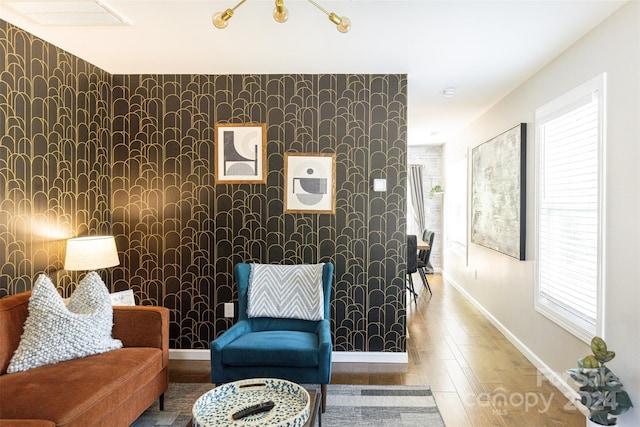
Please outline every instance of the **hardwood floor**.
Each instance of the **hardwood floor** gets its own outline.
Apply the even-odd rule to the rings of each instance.
[[[569,403],[562,393],[547,381],[536,369],[488,320],[451,285],[444,284],[441,275],[429,275],[433,296],[421,294],[416,307],[411,300],[408,316],[408,365],[357,363],[334,363],[332,370],[332,384],[425,384],[430,386],[447,427],[486,426],[584,427],[586,418]],[[170,361],[170,382],[209,382],[209,361]],[[415,282],[423,289],[419,278]]]

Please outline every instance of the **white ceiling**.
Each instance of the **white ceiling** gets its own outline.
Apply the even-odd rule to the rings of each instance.
[[[69,26],[42,26],[21,15],[0,0],[0,17],[114,74],[152,73],[156,74],[381,73],[407,73],[409,82],[408,123],[408,140],[411,145],[443,142],[459,131],[602,21],[626,1],[612,0],[507,0],[497,1],[475,0],[345,0],[339,1],[317,0],[326,10],[351,18],[352,30],[342,35],[321,11],[305,0],[284,0],[290,15],[287,23],[279,24],[272,19],[273,0],[249,0],[237,9],[226,30],[216,29],[211,23],[212,14],[234,6],[237,0],[103,0],[103,4],[123,17],[131,25]],[[457,94],[451,98],[442,97],[442,89],[455,86]]]

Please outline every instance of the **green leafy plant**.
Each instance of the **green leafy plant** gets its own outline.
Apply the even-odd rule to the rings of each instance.
[[[599,337],[594,337],[591,342],[591,349],[593,354],[586,356],[578,361],[578,368],[566,370],[568,374],[579,384],[580,401],[589,411],[589,419],[597,424],[604,425],[616,425],[617,420],[614,416],[624,413],[633,405],[627,392],[623,390],[623,386],[619,379],[605,364],[615,358],[615,352],[608,350],[605,341]]]
[[[444,190],[441,185],[434,185],[430,191],[430,199],[434,199],[433,198],[436,193],[443,193],[444,191]]]

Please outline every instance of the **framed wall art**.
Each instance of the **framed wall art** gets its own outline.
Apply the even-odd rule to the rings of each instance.
[[[215,173],[216,183],[253,183],[262,184],[266,183],[266,124],[215,124],[214,128],[215,136]]]
[[[475,243],[521,260],[525,260],[525,199],[526,163],[526,123],[521,124],[472,149],[471,242]]]
[[[335,213],[335,154],[315,153],[285,153],[285,212],[292,213]]]

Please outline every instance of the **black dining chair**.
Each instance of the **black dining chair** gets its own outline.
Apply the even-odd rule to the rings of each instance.
[[[413,296],[414,302],[417,306],[417,294],[414,287],[413,281],[412,274],[417,272],[417,235],[407,235],[407,239],[406,278],[406,286],[409,293],[410,291],[410,297]]]
[[[432,292],[428,281],[427,274],[428,272],[429,262],[432,250],[435,233],[431,231],[426,231],[423,235],[423,240],[429,245],[429,249],[425,250],[421,250],[418,255],[417,264],[416,268],[419,273],[425,287],[429,292],[432,296]]]
[[[418,252],[418,260],[417,258],[418,265],[417,267],[420,272],[421,267],[422,263],[423,265],[427,255],[427,250],[425,249],[419,249]],[[428,235],[429,231],[426,229],[424,229],[421,238],[424,242],[428,242]]]
[[[430,234],[433,234],[434,238],[435,236],[435,232],[430,232],[429,230],[425,229],[422,236],[422,240],[428,243],[429,243],[430,239],[431,239]],[[426,269],[427,273],[433,273],[433,267],[432,265],[429,261]],[[431,244],[429,244],[429,247],[431,247]]]

